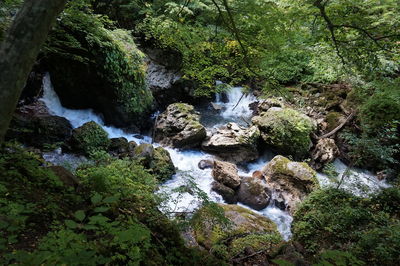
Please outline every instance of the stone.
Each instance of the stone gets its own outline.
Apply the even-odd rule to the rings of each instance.
[[[242,127],[235,123],[229,123],[223,127],[219,128],[213,135],[202,143],[202,149],[208,152],[216,155],[222,159],[225,160],[236,163],[248,162],[257,159],[259,154],[258,153],[257,146],[260,136],[260,132],[256,126],[254,126],[247,128]]]
[[[252,211],[246,208],[236,205],[218,204],[219,208],[223,211],[223,213],[230,223],[229,227],[222,221],[216,218],[211,214],[215,212],[208,207],[204,207],[197,211],[193,220],[194,226],[193,224],[195,238],[199,244],[208,250],[210,250],[215,244],[224,243],[222,240],[230,238],[240,241],[241,237],[246,237],[250,235],[256,236],[261,234],[275,236],[272,238],[276,238],[276,242],[272,240],[270,243],[264,242],[263,245],[264,248],[273,243],[273,247],[281,241],[281,237],[275,224],[271,220]],[[226,241],[226,245],[229,245],[230,241]]]
[[[198,165],[199,169],[203,170],[206,169],[213,168],[214,162],[213,160],[202,160],[200,161],[199,161]]]
[[[221,195],[224,201],[229,204],[236,204],[238,201],[236,193],[236,191],[229,187],[228,187],[221,183],[216,181],[213,181],[211,185],[211,190]]]
[[[127,139],[123,137],[118,137],[120,138],[111,138],[110,140],[110,144],[108,148],[109,153],[113,155],[114,156],[122,157],[126,156],[129,150],[129,144]]]
[[[160,182],[164,182],[170,179],[176,172],[175,167],[170,156],[169,152],[165,149],[161,147],[158,147],[154,149],[154,154],[150,164],[150,168],[155,176]]]
[[[250,177],[243,177],[240,186],[238,190],[238,201],[256,210],[261,210],[267,207],[269,203],[270,199],[270,195],[271,193],[268,188],[264,181],[256,178]]]
[[[325,165],[333,161],[340,153],[338,148],[336,145],[334,140],[329,138],[322,138],[324,139],[319,139],[316,145],[311,154],[312,161],[311,164],[312,167],[317,170],[321,170]]]
[[[68,149],[78,153],[83,153],[88,155],[92,152],[99,151],[107,151],[110,141],[108,138],[108,133],[99,125],[96,122],[92,121],[86,123],[72,131],[72,135],[68,143]]]
[[[138,145],[134,150],[135,158],[137,158],[141,163],[144,167],[149,168],[154,156],[154,147],[150,144],[145,143]]]
[[[316,177],[316,172],[307,164],[303,162],[294,162],[285,157],[279,155],[276,156],[261,170],[266,179],[267,185],[277,196],[277,198],[283,198],[285,202],[287,211],[293,213],[297,204],[303,200],[312,191],[319,187],[319,183]]]
[[[316,125],[311,118],[295,110],[288,108],[271,107],[267,111],[262,113],[258,116],[252,117],[252,122],[259,127],[263,141],[277,152],[288,155],[292,155],[297,159],[302,159],[306,157],[312,145],[310,134],[316,129]]]
[[[72,132],[72,127],[69,121],[62,117],[49,115],[41,111],[33,110],[26,108],[21,108],[14,114],[6,135],[6,140],[16,140],[30,146],[46,149],[50,147],[54,149],[59,146],[71,136]]]
[[[238,174],[238,170],[236,166],[233,164],[228,162],[224,162],[215,160],[212,172],[212,175],[215,181],[219,182],[233,189],[236,189],[240,184],[241,180]]]
[[[275,107],[283,108],[285,106],[282,98],[269,98],[259,102],[257,108],[257,113],[260,113],[268,111],[270,108]]]
[[[206,131],[203,125],[199,124],[200,116],[194,111],[194,107],[188,104],[180,103],[176,103],[168,106],[165,112],[164,112],[157,118],[155,126],[155,141],[163,145],[178,148],[191,148],[198,147],[202,141],[206,138]]]

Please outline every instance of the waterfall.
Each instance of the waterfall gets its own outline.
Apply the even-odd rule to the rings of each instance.
[[[225,103],[221,101],[222,98],[220,93],[216,94],[215,103],[223,107],[221,114],[222,117],[227,118],[233,118],[240,119],[242,118],[247,119],[252,116],[252,112],[249,107],[249,104],[256,102],[258,100],[251,94],[244,94],[241,87],[231,87],[226,93],[228,99],[229,100]]]

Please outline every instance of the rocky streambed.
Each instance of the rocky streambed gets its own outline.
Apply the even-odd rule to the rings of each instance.
[[[316,188],[327,186],[337,186],[337,181],[326,175],[315,171],[328,163],[332,163],[339,177],[345,173],[347,177],[341,182],[341,187],[359,195],[365,195],[388,185],[368,172],[360,169],[348,168],[337,158],[339,152],[333,140],[329,138],[314,140],[314,148],[312,136],[321,122],[287,105],[281,99],[258,99],[252,95],[242,96],[241,88],[232,88],[223,96],[217,94],[214,102],[199,106],[177,103],[169,105],[163,113],[154,116],[154,131],[152,136],[136,135],[114,127],[106,126],[100,116],[89,110],[72,110],[63,107],[51,84],[50,76],[46,75],[43,80],[44,95],[40,100],[50,116],[62,120],[63,128],[70,126],[72,130],[72,137],[61,135],[56,141],[64,141],[68,137],[71,150],[78,148],[71,139],[79,139],[79,132],[103,130],[108,134],[105,138],[109,152],[115,156],[139,157],[143,159],[147,167],[159,175],[162,182],[159,192],[169,195],[169,200],[160,209],[166,212],[187,213],[197,209],[202,199],[193,191],[193,187],[205,193],[212,201],[223,204],[237,204],[234,210],[229,209],[229,214],[250,212],[267,218],[274,223],[284,239],[288,240],[291,235],[292,216],[297,204]],[[43,158],[57,165],[78,164],[86,160],[84,156],[78,156],[67,152],[65,148],[46,153]],[[309,156],[311,151],[311,160],[310,165],[301,161]]]

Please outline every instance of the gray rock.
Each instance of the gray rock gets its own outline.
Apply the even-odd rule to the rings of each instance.
[[[236,189],[240,184],[241,180],[238,174],[238,172],[237,168],[234,164],[227,162],[218,161],[214,161],[214,167],[213,165],[212,175],[215,181],[219,182],[233,189]]]
[[[238,190],[238,201],[246,205],[247,205],[256,210],[260,210],[265,208],[268,206],[270,199],[270,192],[266,184],[261,180],[256,178],[250,177],[243,177],[240,186]]]

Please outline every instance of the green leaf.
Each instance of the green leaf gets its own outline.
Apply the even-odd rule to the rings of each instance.
[[[117,201],[118,201],[119,197],[118,199],[118,196],[108,196],[110,197],[106,197],[103,201],[105,203],[113,203]]]
[[[77,228],[77,226],[78,226],[76,222],[72,220],[65,220],[65,223],[68,228],[73,229]]]
[[[102,197],[100,194],[96,193],[93,197],[92,195],[91,202],[94,204],[98,204],[100,201],[101,203]]]
[[[103,207],[98,207],[94,209],[94,212],[99,213],[108,211],[110,208],[108,207],[101,206]]]
[[[74,216],[78,221],[82,221],[84,220],[86,216],[84,211],[83,210],[79,210],[75,212]]]

